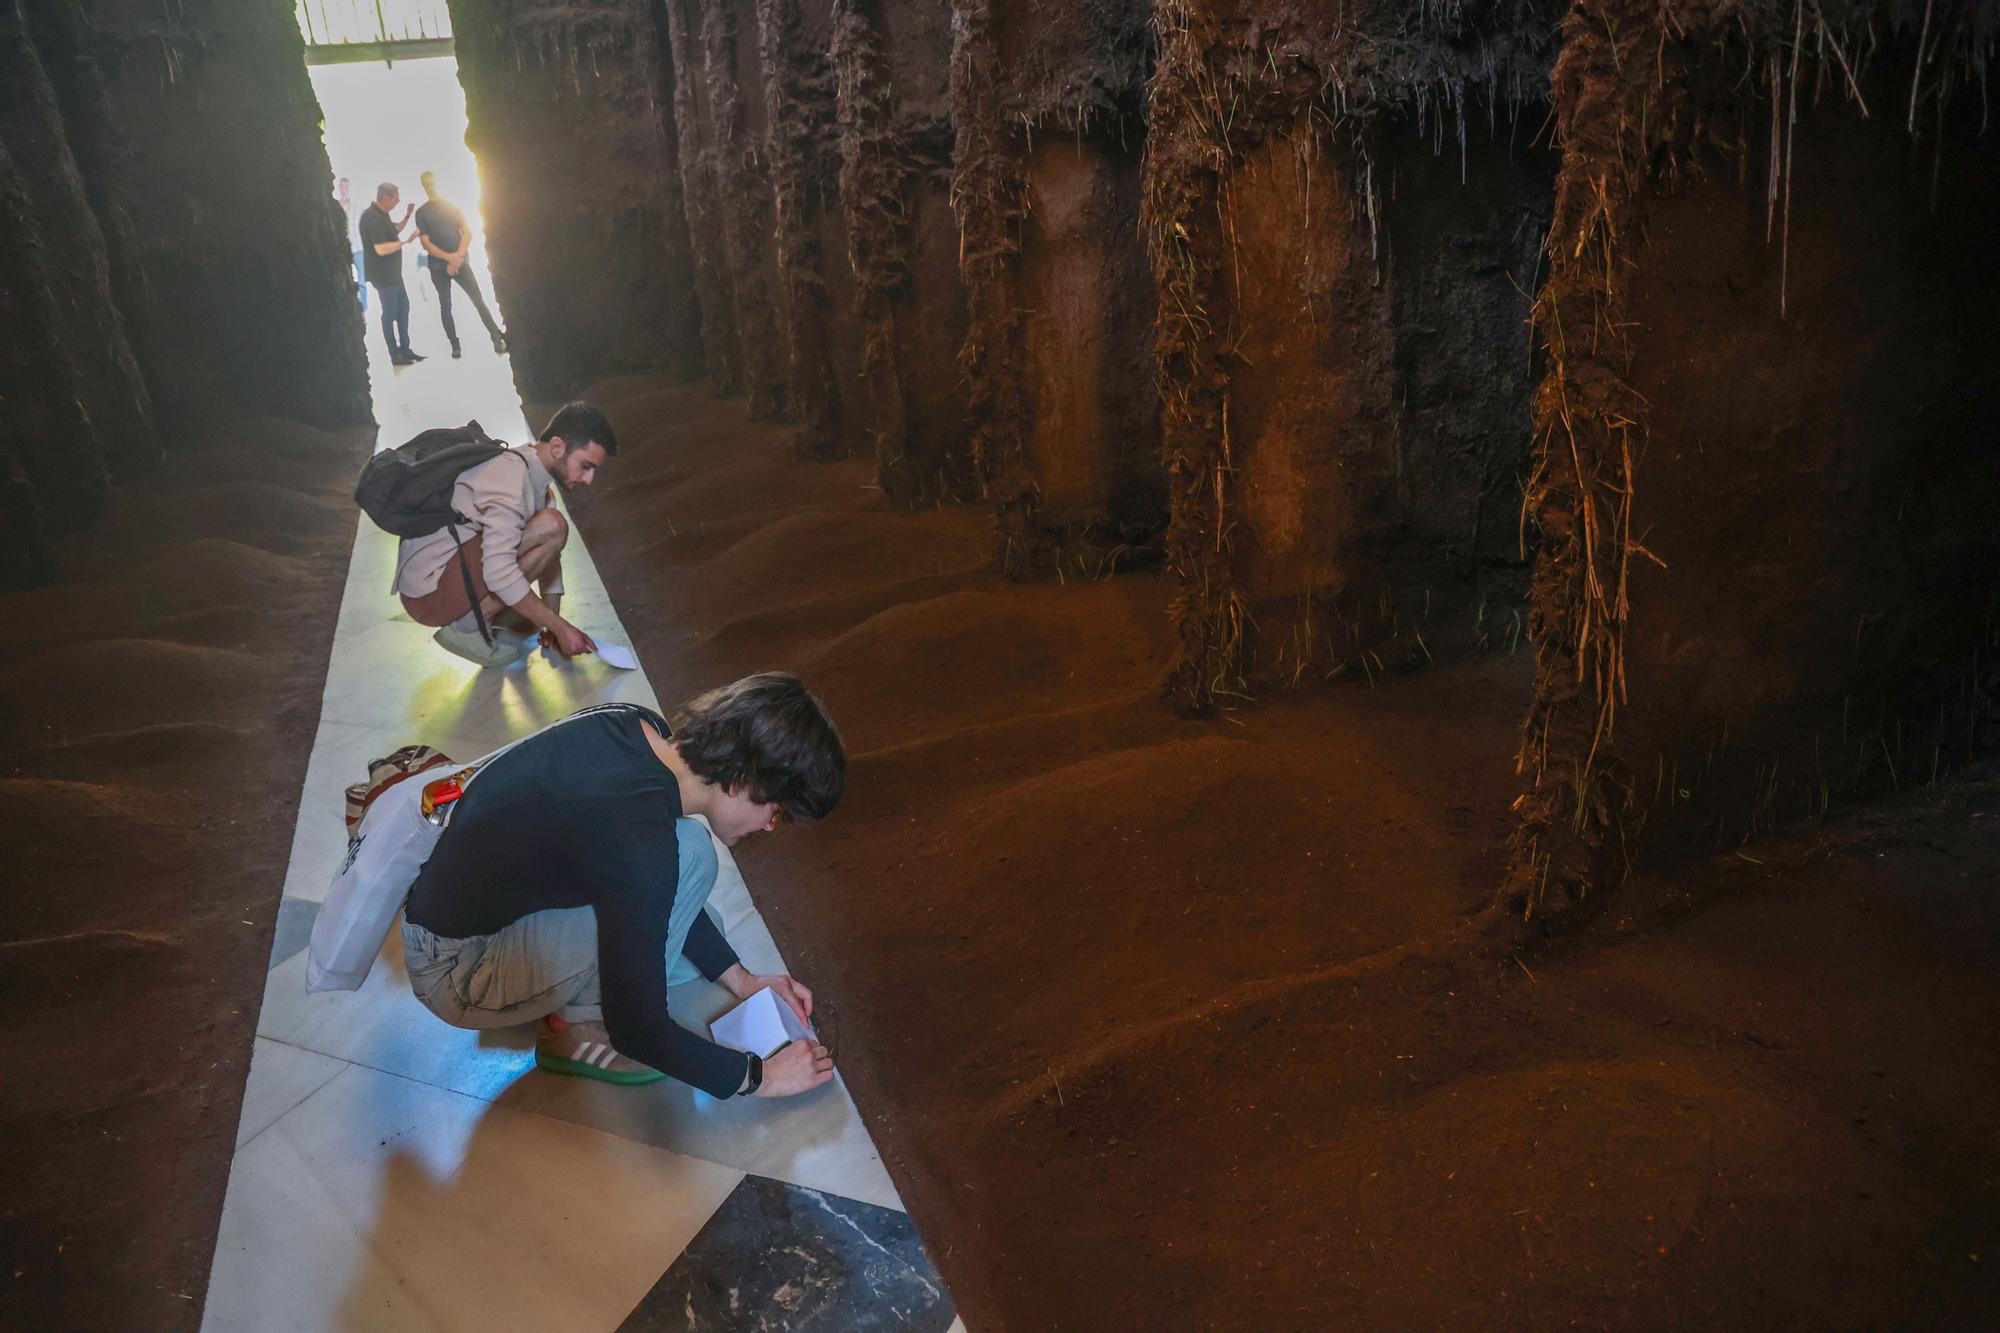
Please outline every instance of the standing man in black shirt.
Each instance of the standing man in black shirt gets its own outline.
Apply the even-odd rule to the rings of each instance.
[[[464,290],[477,311],[491,339],[495,353],[506,353],[505,339],[488,308],[476,277],[465,261],[469,247],[469,228],[462,211],[443,197],[437,187],[435,173],[427,170],[419,177],[428,200],[415,211],[416,226],[424,248],[430,259],[430,275],[438,296],[440,314],[455,360],[462,354],[452,309],[451,286],[455,283]]]
[[[403,940],[411,990],[435,1015],[456,1027],[482,1029],[540,1021],[535,1062],[546,1070],[632,1085],[671,1076],[718,1097],[801,1093],[832,1078],[832,1059],[815,1038],[791,1042],[764,1058],[718,1045],[681,1026],[668,1014],[668,986],[703,975],[743,1000],[767,986],[809,1024],[813,994],[792,977],[749,974],[704,907],[719,866],[710,831],[727,846],[789,820],[817,819],[832,811],[844,788],[845,752],[829,716],[796,676],[765,672],[706,693],[683,707],[670,727],[652,711],[621,703],[593,707],[517,745],[468,781],[406,901]]]
[[[405,237],[400,234],[410,220],[413,208],[405,209],[402,219],[393,221],[391,215],[401,196],[395,183],[379,184],[373,206],[363,211],[358,227],[363,249],[365,275],[369,284],[374,286],[381,303],[381,325],[393,365],[404,366],[425,359],[411,350],[409,339],[409,300],[403,277],[403,248],[417,239],[415,235]]]

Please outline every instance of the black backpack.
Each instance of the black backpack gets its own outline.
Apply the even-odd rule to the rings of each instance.
[[[452,508],[452,494],[459,475],[506,452],[506,447],[488,438],[475,420],[460,428],[436,428],[424,431],[401,446],[374,454],[363,467],[355,489],[356,504],[383,530],[402,538],[422,537],[445,528],[461,553],[460,568],[482,638],[490,645],[494,640],[480,607],[469,570],[465,567],[458,529],[474,525]]]

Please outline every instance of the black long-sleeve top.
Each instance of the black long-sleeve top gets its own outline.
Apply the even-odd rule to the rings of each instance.
[[[720,1098],[734,1094],[746,1075],[749,1057],[690,1032],[669,1017],[666,984],[670,913],[681,888],[705,893],[708,884],[683,885],[676,822],[682,814],[676,777],[651,750],[643,727],[670,735],[660,716],[638,706],[614,706],[563,723],[509,751],[471,782],[413,887],[405,909],[409,921],[444,938],[492,935],[529,913],[589,906],[596,914],[601,1003],[611,1045],[621,1053]],[[681,952],[711,981],[740,961],[706,912],[696,912]],[[714,852],[704,840],[689,860],[713,882]]]

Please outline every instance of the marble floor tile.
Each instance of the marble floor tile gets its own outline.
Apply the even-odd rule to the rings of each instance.
[[[304,990],[306,954],[300,953],[269,972],[257,1029],[262,1037],[483,1100],[498,1098],[533,1067],[533,1031],[531,1026],[474,1032],[449,1026],[430,1013],[411,994],[402,961],[401,934],[393,929],[373,970],[359,991],[325,991],[308,996]]]
[[[620,1326],[622,1333],[671,1329],[699,1333],[729,1333],[750,1328],[868,1330],[944,1333],[955,1320],[952,1302],[906,1215],[752,1175],[746,1176]]]
[[[733,1171],[491,1105],[377,1071],[351,1067],[251,1141],[237,1158],[212,1280],[207,1326],[214,1329],[327,1328],[557,1329],[610,1327],[650,1288],[670,1256],[695,1235],[741,1177]]]
[[[321,1330],[369,1329],[387,1333],[451,1333],[443,1305],[429,1306],[424,1293],[407,1290],[403,1276],[371,1250],[323,1187],[315,1181],[301,1153],[281,1135],[264,1133],[237,1154],[232,1169],[203,1312],[203,1333],[317,1333]]]
[[[306,948],[321,905],[317,900],[294,897],[282,897],[269,958],[269,967],[276,967]]]
[[[255,1038],[252,1059],[240,1114],[236,1142],[238,1149],[299,1104],[348,1067],[347,1062],[262,1038]]]

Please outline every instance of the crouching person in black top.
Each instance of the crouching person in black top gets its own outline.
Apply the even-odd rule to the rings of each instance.
[[[457,1027],[483,1029],[541,1020],[535,1059],[542,1068],[620,1083],[643,1083],[670,1075],[717,1097],[794,1095],[830,1080],[833,1067],[826,1048],[812,1040],[794,1041],[766,1060],[715,1044],[677,1024],[668,1014],[667,988],[700,974],[745,999],[767,984],[807,1023],[813,1008],[812,992],[791,977],[751,975],[703,907],[717,875],[717,856],[700,814],[723,843],[831,812],[843,790],[845,759],[838,733],[821,705],[795,676],[765,672],[690,701],[669,725],[648,709],[616,703],[588,709],[498,757],[466,789],[406,901],[404,943],[411,989],[436,1016]]]

